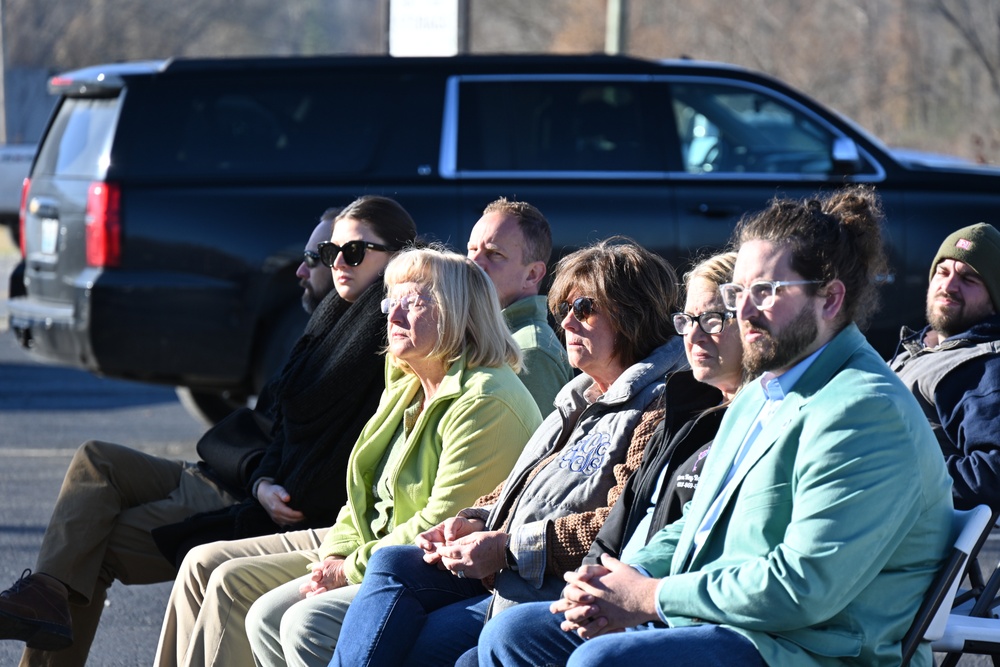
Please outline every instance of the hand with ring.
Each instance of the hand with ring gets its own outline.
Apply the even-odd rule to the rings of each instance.
[[[440,566],[456,573],[461,570],[466,578],[482,579],[501,570],[506,565],[505,552],[507,534],[502,531],[477,531],[459,538],[437,548],[436,555],[439,559]]]

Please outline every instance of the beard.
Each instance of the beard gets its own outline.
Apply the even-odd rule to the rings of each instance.
[[[931,327],[938,335],[941,340],[965,332],[975,324],[990,316],[993,312],[991,307],[970,310],[960,295],[937,292],[929,297],[926,308],[926,318]],[[935,300],[940,296],[946,296],[954,302],[951,306],[942,308]]]
[[[304,290],[301,299],[303,308],[307,314],[311,315],[319,304],[320,300],[317,296],[311,284],[303,280],[300,284]]]
[[[797,316],[775,335],[771,332],[767,323],[762,321],[747,321],[753,330],[761,333],[761,337],[750,343],[744,341],[744,354],[743,363],[749,377],[755,377],[765,372],[781,369],[796,361],[800,356],[818,337],[818,326],[815,313],[804,308]]]

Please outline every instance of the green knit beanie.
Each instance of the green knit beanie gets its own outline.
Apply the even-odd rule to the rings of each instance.
[[[995,310],[1000,314],[1000,231],[988,223],[979,223],[957,230],[946,238],[940,247],[931,265],[930,277],[932,281],[937,266],[943,259],[952,259],[967,264],[982,278],[990,296]]]

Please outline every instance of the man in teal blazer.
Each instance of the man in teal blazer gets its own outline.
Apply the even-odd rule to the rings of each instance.
[[[879,233],[878,201],[871,190],[853,188],[835,193],[822,202],[777,202],[736,229],[740,248],[732,283],[721,288],[726,306],[736,310],[752,380],[733,402],[724,419],[685,517],[659,532],[627,565],[611,558],[567,575],[568,586],[551,611],[565,613],[561,640],[537,641],[530,630],[519,637],[522,657],[496,660],[492,647],[479,646],[480,664],[571,664],[742,665],[843,665],[898,666],[902,639],[950,546],[952,514],[951,483],[932,432],[913,397],[865,340],[855,323],[867,319],[877,303],[874,294],[875,277],[886,271]],[[931,665],[930,647],[924,644],[911,664]],[[653,627],[620,635],[611,632],[651,623]],[[562,641],[564,656],[552,647]]]

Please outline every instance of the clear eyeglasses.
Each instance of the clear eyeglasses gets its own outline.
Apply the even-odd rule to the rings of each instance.
[[[705,334],[716,334],[723,331],[727,322],[735,317],[735,313],[730,310],[722,312],[708,311],[696,316],[685,312],[672,313],[673,325],[678,334],[685,335],[693,331],[696,324]]]
[[[418,310],[430,304],[430,300],[422,296],[415,294],[402,296],[398,298],[386,298],[381,301],[381,307],[382,313],[388,315],[397,305],[404,311],[408,311],[415,308]]]
[[[719,290],[724,304],[727,309],[736,310],[739,298],[746,292],[755,307],[760,310],[767,310],[773,306],[779,288],[790,286],[813,284],[820,284],[825,281],[818,280],[775,281],[758,280],[753,282],[747,287],[734,283],[728,283],[720,285]]]

